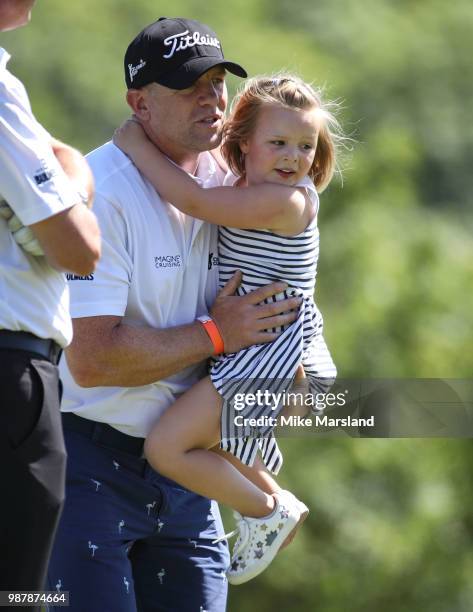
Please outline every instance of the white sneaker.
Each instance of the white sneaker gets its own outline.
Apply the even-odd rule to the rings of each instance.
[[[297,524],[300,518],[300,512],[293,498],[284,491],[273,495],[275,499],[275,506],[271,515],[262,518],[246,517],[235,514],[239,518],[237,528],[233,533],[240,532],[232,554],[231,565],[227,572],[227,577],[230,584],[238,585],[248,581],[262,572],[269,565],[288,536]]]
[[[290,544],[296,535],[297,531],[302,525],[309,513],[309,508],[291,492],[287,490],[284,490],[283,493],[291,498],[294,502],[296,506],[300,513],[300,517],[298,522],[294,529],[290,533],[287,537],[283,544],[283,548],[284,547]]]
[[[282,490],[285,496],[289,496],[294,502],[300,513],[300,518],[298,524],[299,527],[307,517],[309,513],[309,508],[290,491],[286,490]]]

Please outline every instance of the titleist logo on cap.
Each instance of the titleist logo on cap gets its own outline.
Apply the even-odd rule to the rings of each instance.
[[[168,59],[172,57],[175,53],[197,45],[208,46],[212,46],[220,49],[220,42],[216,37],[212,37],[196,32],[189,34],[189,30],[185,30],[184,32],[172,35],[164,39],[163,42],[166,47],[171,47],[169,53],[163,55],[163,58]]]

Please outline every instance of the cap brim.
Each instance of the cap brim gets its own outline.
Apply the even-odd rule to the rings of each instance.
[[[180,90],[191,86],[199,77],[212,68],[220,65],[233,74],[242,78],[246,78],[248,76],[246,71],[238,64],[215,57],[208,57],[203,57],[193,58],[172,72],[166,75],[161,75],[155,82],[170,88]]]

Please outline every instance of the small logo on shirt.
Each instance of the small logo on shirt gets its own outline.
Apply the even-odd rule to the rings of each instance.
[[[42,167],[36,171],[33,177],[37,185],[39,186],[44,183],[47,182],[56,175],[56,170],[48,167],[45,161],[42,160]]]
[[[211,270],[213,266],[218,266],[219,264],[219,259],[216,255],[215,257],[213,252],[210,252],[208,258],[208,270]]]
[[[175,255],[163,255],[154,257],[155,265],[156,268],[180,268],[182,264],[182,259],[180,253]]]
[[[66,280],[69,281],[74,281],[78,280],[81,281],[90,281],[94,280],[94,274],[90,274],[85,276],[81,276],[68,273],[66,275]]]

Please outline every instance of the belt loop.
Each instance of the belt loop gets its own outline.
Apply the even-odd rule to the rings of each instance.
[[[50,355],[50,360],[54,365],[58,365],[63,351],[55,342],[51,342]]]
[[[94,424],[92,433],[90,437],[94,442],[100,443],[100,440],[103,429],[102,424],[98,422],[95,422]]]

